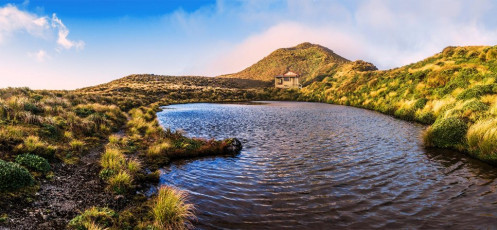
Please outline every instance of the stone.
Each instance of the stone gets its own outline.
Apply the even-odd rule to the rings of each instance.
[[[225,148],[225,150],[227,153],[236,154],[240,152],[242,148],[242,143],[236,138],[230,138],[225,140],[225,141],[228,145]]]

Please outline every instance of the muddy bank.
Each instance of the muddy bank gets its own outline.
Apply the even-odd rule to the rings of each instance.
[[[0,229],[66,229],[67,223],[81,211],[94,206],[103,206],[118,209],[122,208],[125,204],[123,196],[116,196],[105,190],[106,185],[99,177],[100,167],[98,163],[104,147],[99,147],[90,151],[81,158],[80,162],[74,165],[70,165],[59,163],[52,165],[55,176],[50,180],[45,179],[41,181],[40,188],[33,197],[28,198],[24,197],[20,198],[0,201],[1,211],[9,216],[6,222],[0,224]]]

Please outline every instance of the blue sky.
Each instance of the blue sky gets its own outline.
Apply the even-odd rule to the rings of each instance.
[[[491,0],[269,0],[129,0],[123,1],[101,0],[54,0],[6,1],[0,0],[0,88],[11,86],[26,86],[37,89],[73,89],[107,82],[130,74],[149,73],[168,75],[195,75],[212,76],[239,71],[249,66],[278,48],[293,46],[306,41],[320,44],[351,60],[362,59],[373,63],[383,70],[411,63],[439,52],[445,47],[451,45],[497,45],[497,17],[493,16],[497,9],[497,1]]]

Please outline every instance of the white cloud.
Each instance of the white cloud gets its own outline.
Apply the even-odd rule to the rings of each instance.
[[[83,41],[72,41],[67,38],[69,31],[63,23],[56,15],[55,12],[52,16],[52,27],[57,29],[58,30],[57,37],[57,44],[58,44],[64,48],[67,49],[75,48],[79,50],[83,49],[85,44]]]
[[[48,22],[46,17],[40,17],[30,13],[19,10],[18,8],[12,5],[6,5],[0,9],[0,42],[4,41],[8,38],[12,36],[16,32],[22,31],[27,33],[33,36],[39,37],[43,37],[46,33],[49,28]]]
[[[57,17],[55,13],[50,18],[46,16],[39,16],[19,9],[15,6],[9,4],[3,7],[0,7],[0,44],[9,41],[15,41],[16,32],[17,33],[25,32],[31,36],[50,41],[55,33],[56,38],[55,43],[60,47],[64,49],[69,49],[74,48],[78,50],[83,49],[85,44],[82,40],[76,41],[68,39],[69,31],[62,21],[62,20]],[[27,2],[23,3],[27,5]]]
[[[34,59],[39,62],[43,62],[48,59],[50,58],[50,57],[45,50],[40,50],[36,52],[30,52],[29,51],[28,56]]]

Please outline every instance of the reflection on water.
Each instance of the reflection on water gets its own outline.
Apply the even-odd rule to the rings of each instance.
[[[200,229],[268,229],[293,228],[302,229],[359,228],[395,228],[399,227],[430,228],[456,227],[461,228],[494,226],[497,222],[496,169],[458,153],[446,150],[424,149],[421,143],[420,135],[424,127],[392,118],[378,113],[355,108],[317,103],[271,102],[264,105],[204,104],[173,105],[158,114],[161,125],[174,129],[181,128],[190,136],[220,139],[230,137],[237,137],[243,142],[244,150],[237,157],[218,157],[179,161],[164,169],[160,183],[177,186],[190,192],[190,201],[196,205],[198,219],[196,226]]]

